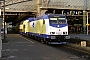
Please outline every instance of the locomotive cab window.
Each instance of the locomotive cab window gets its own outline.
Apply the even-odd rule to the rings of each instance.
[[[50,18],[50,24],[57,24],[57,18]]]
[[[66,19],[64,18],[58,18],[58,23],[61,24],[66,24]]]

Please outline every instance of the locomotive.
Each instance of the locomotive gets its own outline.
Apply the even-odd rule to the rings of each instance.
[[[67,20],[65,15],[59,14],[46,14],[43,16],[41,16],[37,18],[33,18],[31,17],[25,20],[20,23],[20,34],[28,36],[28,37],[32,37],[42,42],[42,43],[51,44],[66,44],[68,38],[69,40],[70,38],[70,36],[68,36],[68,25]]]

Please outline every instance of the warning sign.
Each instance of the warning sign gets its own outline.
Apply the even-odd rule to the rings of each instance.
[[[86,46],[86,41],[81,41],[81,46]]]

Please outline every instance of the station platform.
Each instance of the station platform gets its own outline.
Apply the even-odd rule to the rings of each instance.
[[[78,57],[74,55],[63,51],[55,48],[51,46],[44,44],[41,43],[37,41],[33,40],[29,38],[24,37],[18,34],[8,34],[6,35],[6,39],[8,42],[7,43],[3,43],[3,47],[2,54],[3,57],[1,58],[8,60],[76,60],[74,59],[78,60],[78,58],[81,60],[83,59],[80,57]],[[74,58],[71,58],[72,57]]]
[[[90,34],[86,35],[88,34],[69,34],[70,38],[77,39],[86,40],[90,41]]]

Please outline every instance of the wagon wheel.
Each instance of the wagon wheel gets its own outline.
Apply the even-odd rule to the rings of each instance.
[[[46,38],[42,39],[41,38],[41,43],[43,43],[44,45],[45,41],[44,39]]]

